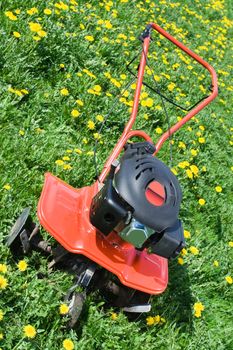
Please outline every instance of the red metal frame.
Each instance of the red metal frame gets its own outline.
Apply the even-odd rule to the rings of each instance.
[[[184,117],[162,135],[156,144],[156,150],[155,154],[159,151],[162,145],[168,138],[185,124],[189,120],[198,113],[206,106],[216,97],[218,93],[217,76],[214,68],[199,56],[184,45],[155,23],[150,23],[151,27],[162,35],[199,63],[210,72],[212,80],[212,93],[206,99],[201,102],[194,108]],[[121,136],[108,159],[105,164],[102,172],[99,178],[101,182],[103,182],[108,172],[113,161],[117,158],[125,144],[128,139],[133,136],[138,136],[148,140],[150,139],[148,135],[144,132],[135,130],[136,131],[131,130],[135,121],[137,115],[141,90],[146,63],[146,56],[148,52],[150,40],[150,36],[144,39],[143,47],[138,74],[138,78],[134,97],[134,101],[130,118]]]

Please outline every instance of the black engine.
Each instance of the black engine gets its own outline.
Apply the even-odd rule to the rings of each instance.
[[[90,212],[90,221],[99,231],[106,235],[114,230],[120,235],[122,239],[131,243],[138,249],[148,248],[148,251],[167,258],[175,257],[181,250],[185,246],[182,225],[178,217],[182,195],[180,186],[177,179],[167,166],[153,155],[155,149],[153,145],[148,142],[141,142],[126,145],[124,154],[117,165],[112,165],[110,172],[106,181],[102,188],[93,199]]]

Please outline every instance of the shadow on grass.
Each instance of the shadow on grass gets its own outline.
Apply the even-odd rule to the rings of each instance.
[[[177,264],[177,260],[169,262],[169,282],[168,287],[164,294],[158,297],[157,302],[154,296],[154,304],[156,312],[164,316],[166,320],[170,322],[175,324],[177,328],[181,329],[183,332],[187,332],[191,333],[193,328],[193,299],[191,294],[190,285],[190,281],[187,267],[183,265],[183,266]]]

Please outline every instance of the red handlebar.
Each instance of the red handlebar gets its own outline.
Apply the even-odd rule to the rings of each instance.
[[[155,23],[152,23],[147,26],[146,32],[143,32],[147,34],[143,38],[143,51],[142,53],[139,67],[137,83],[134,97],[134,101],[130,118],[125,128],[112,153],[105,164],[102,172],[99,178],[100,181],[103,182],[107,174],[114,159],[116,159],[126,142],[130,137],[136,136],[140,136],[146,140],[150,140],[150,138],[145,132],[134,130],[136,131],[131,130],[134,123],[137,115],[141,90],[146,63],[146,57],[148,52],[150,40],[150,28],[152,28],[158,32],[165,37],[208,70],[210,72],[212,80],[212,91],[211,95],[206,98],[195,107],[184,117],[162,135],[156,144],[156,150],[155,154],[159,151],[163,143],[174,133],[180,128],[189,120],[198,113],[216,97],[218,93],[217,76],[214,68],[205,61],[195,53],[188,48]]]

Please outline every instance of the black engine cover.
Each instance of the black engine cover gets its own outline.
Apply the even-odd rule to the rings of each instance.
[[[178,216],[182,195],[180,186],[177,179],[167,166],[157,158],[152,155],[153,151],[151,145],[147,142],[142,143],[128,144],[126,150],[120,161],[120,168],[116,173],[114,179],[114,186],[119,194],[134,210],[133,215],[135,219],[158,232],[160,232],[174,225]],[[153,182],[154,180],[163,186],[165,195],[164,201],[162,205],[155,205],[149,202],[146,196],[146,191],[149,184]]]

